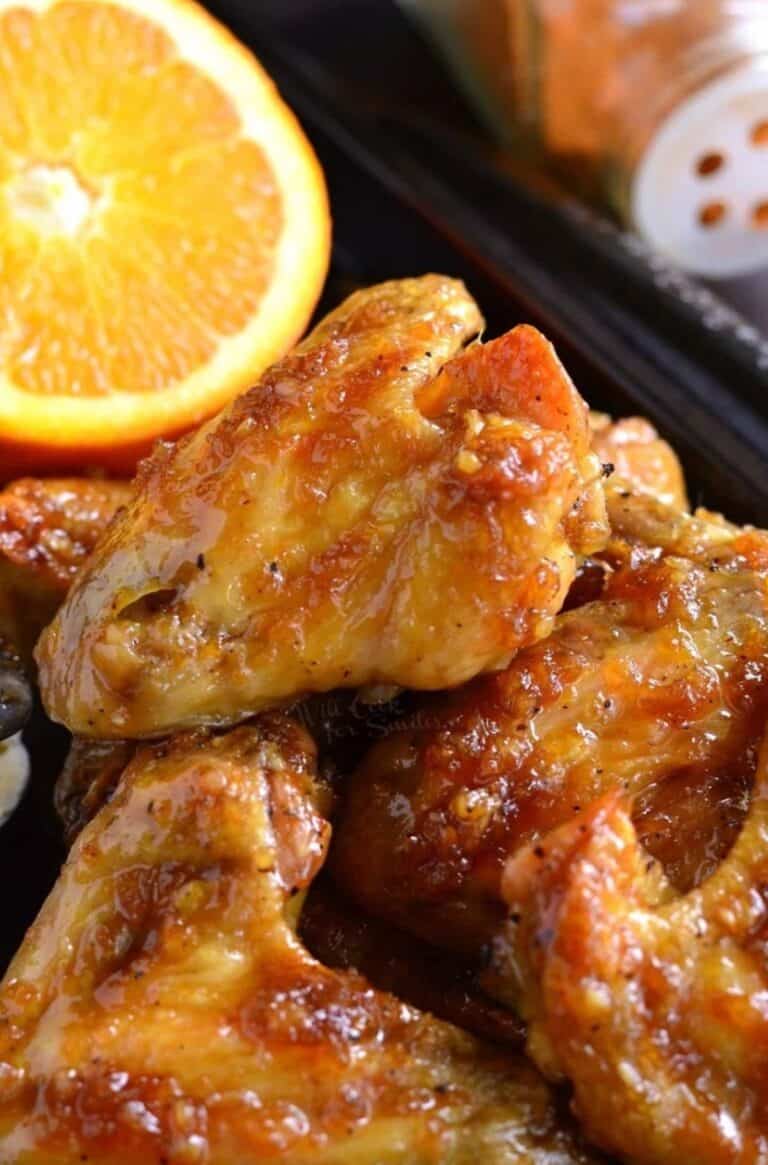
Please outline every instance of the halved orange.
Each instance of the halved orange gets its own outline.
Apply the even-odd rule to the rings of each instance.
[[[0,480],[18,471],[95,462],[125,469],[157,436],[178,434],[211,414],[249,385],[301,335],[317,299],[328,267],[330,224],[323,173],[305,136],[256,59],[203,9],[189,0],[0,0]]]

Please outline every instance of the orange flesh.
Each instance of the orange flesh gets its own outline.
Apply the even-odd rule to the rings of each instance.
[[[221,339],[241,331],[253,314],[269,280],[281,216],[280,198],[270,169],[256,143],[240,138],[241,120],[232,102],[215,84],[179,57],[173,42],[157,25],[124,9],[101,4],[69,2],[38,14],[17,7],[0,16],[0,312],[3,360],[8,378],[27,393],[101,396],[111,391],[152,392],[181,380],[212,357]]]

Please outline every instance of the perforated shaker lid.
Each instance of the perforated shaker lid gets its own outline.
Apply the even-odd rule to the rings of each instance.
[[[709,83],[678,105],[659,126],[643,155],[633,177],[630,197],[633,223],[648,242],[689,272],[712,278],[729,277],[768,267],[768,58],[758,57]]]

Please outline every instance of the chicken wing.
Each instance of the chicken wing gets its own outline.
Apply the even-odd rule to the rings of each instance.
[[[613,421],[606,414],[589,412],[593,448],[599,457],[608,478],[605,489],[606,502],[612,534],[607,546],[597,556],[581,559],[563,609],[573,609],[599,597],[611,567],[637,555],[640,546],[654,556],[646,536],[666,538],[669,547],[672,541],[670,527],[679,533],[691,524],[683,470],[675,452],[645,418],[633,417]],[[705,528],[711,539],[710,524],[705,522]],[[677,553],[686,554],[682,545]],[[714,523],[716,516],[708,515]]]
[[[768,748],[764,744],[749,819],[729,857],[701,888],[670,901],[644,850],[622,798],[613,793],[535,847],[510,860],[503,882],[511,919],[497,945],[492,987],[522,1009],[529,1022],[528,1051],[549,1075],[572,1081],[575,1110],[595,1142],[640,1165],[759,1165],[768,1158]]]
[[[478,964],[450,956],[379,920],[361,913],[324,879],[312,889],[301,915],[301,936],[314,956],[328,966],[361,970],[374,986],[391,992],[405,1001],[448,1020],[485,1039],[516,1046],[523,1043],[523,1031],[517,1019],[485,996],[478,984]],[[55,789],[55,805],[63,825],[66,843],[71,846],[83,828],[113,795],[123,772],[139,746],[134,742],[103,741],[75,738]]]
[[[590,450],[587,411],[548,343],[533,328],[519,327],[496,341],[459,350],[482,327],[478,309],[462,285],[440,276],[389,283],[353,295],[254,388],[198,432],[157,453],[142,469],[137,494],[100,545],[38,649],[42,691],[49,714],[80,734],[108,737],[140,737],[206,723],[225,724],[309,692],[376,684],[440,690],[505,663],[517,648],[546,634],[573,578],[575,553],[598,548],[606,536],[599,462]]]
[[[764,543],[764,536],[748,527],[738,527],[726,521],[722,516],[700,508],[693,513],[668,504],[650,492],[620,479],[612,478],[606,485],[605,494],[611,529],[611,539],[601,556],[611,561],[625,562],[631,555],[633,559],[658,557],[659,553],[695,558],[716,557],[720,551],[728,552],[732,544],[742,545],[747,550],[756,532]]]
[[[612,422],[602,414],[590,413],[590,421],[593,431],[593,446],[603,461],[610,462],[611,473],[604,489],[611,530],[609,542],[598,555],[600,562],[615,565],[658,558],[660,554],[673,555],[713,563],[715,567],[742,566],[768,574],[768,539],[765,532],[750,526],[740,527],[702,507],[689,511],[682,469],[674,451],[644,418],[629,418]]]
[[[0,991],[0,1157],[8,1165],[102,1165],[298,1163],[500,1163],[561,1165],[592,1160],[559,1125],[546,1085],[524,1061],[505,1055],[369,986],[358,973],[328,970],[308,954],[294,933],[304,892],[322,863],[329,834],[323,788],[315,779],[312,743],[296,722],[274,715],[219,737],[191,735],[140,749],[122,776],[118,790],[77,839],[57,885],[10,968]]]
[[[604,414],[590,412],[593,448],[604,464],[608,464],[617,479],[638,489],[649,492],[671,507],[683,511],[688,509],[688,500],[683,472],[678,457],[670,445],[661,438],[652,424],[643,417],[630,417],[614,421]]]
[[[359,693],[345,690],[311,698],[293,706],[290,712],[305,728],[317,746],[319,768],[334,786],[361,760],[373,737],[378,738],[397,717],[404,694],[385,702],[374,700],[374,692]],[[139,746],[139,742],[126,740],[104,740],[75,736],[72,740],[63,768],[55,784],[54,806],[64,829],[66,845],[70,845],[81,830],[111,796],[125,767]]]
[[[115,512],[129,497],[130,487],[127,483],[81,479],[41,479],[27,478],[16,481],[0,491],[0,635],[15,645],[25,658],[29,658],[36,640],[63,600],[75,574],[93,549],[99,536]]]
[[[768,707],[768,590],[764,575],[746,568],[714,570],[712,564],[665,557],[613,573],[601,599],[560,616],[550,637],[520,652],[505,672],[480,678],[456,693],[420,703],[411,730],[405,729],[376,744],[349,782],[331,859],[337,883],[366,909],[442,945],[473,953],[490,939],[501,916],[500,876],[505,859],[522,845],[547,833],[614,785],[644,797],[639,814],[647,844],[667,856],[669,877],[682,886],[707,874],[738,830]],[[679,828],[694,819],[698,829],[681,844]]]

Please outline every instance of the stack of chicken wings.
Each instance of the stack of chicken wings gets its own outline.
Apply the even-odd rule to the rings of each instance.
[[[591,414],[546,339],[526,325],[483,344],[481,312],[462,284],[434,274],[357,291],[244,396],[193,434],[156,450],[132,484],[20,481],[0,492],[0,631],[17,664],[47,621],[34,653],[45,710],[74,734],[55,797],[71,852],[57,882],[0,988],[0,1161],[30,1165],[180,1165],[466,1163],[749,1165],[768,1162],[768,646],[768,535],[689,508],[678,458],[647,421]]]

